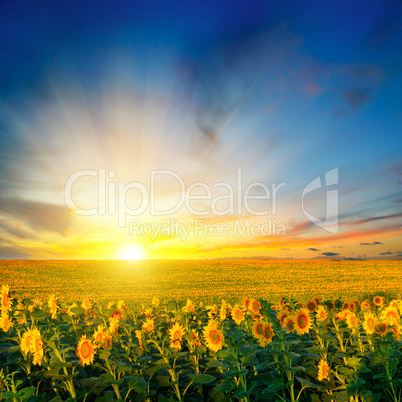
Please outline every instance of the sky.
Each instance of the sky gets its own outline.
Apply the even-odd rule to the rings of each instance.
[[[0,255],[1,259],[249,258],[255,257],[276,258],[397,259],[402,257],[402,3],[398,1],[234,1],[107,1],[25,2],[0,2]]]

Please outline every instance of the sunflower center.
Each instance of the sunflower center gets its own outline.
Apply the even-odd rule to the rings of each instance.
[[[304,315],[300,315],[298,318],[298,323],[299,327],[303,329],[304,328],[307,326],[308,322],[307,317]]]
[[[32,335],[29,335],[26,340],[26,344],[29,349],[31,349],[33,346],[33,342],[34,340]]]
[[[81,347],[81,354],[84,359],[85,359],[90,357],[92,353],[92,349],[91,344],[90,346],[88,342],[84,342]]]
[[[3,306],[8,307],[9,303],[9,297],[7,293],[6,292],[3,296]]]
[[[270,337],[271,339],[272,333],[271,328],[267,327],[268,328],[265,328],[264,332],[264,336],[269,339]]]
[[[263,326],[262,324],[258,324],[256,327],[256,332],[261,335],[263,334]]]
[[[176,332],[175,330],[173,337],[173,341],[176,341],[181,339],[181,331],[177,330]]]
[[[210,333],[210,339],[213,344],[218,344],[220,341],[220,336],[218,332],[216,331],[218,330],[212,330]]]

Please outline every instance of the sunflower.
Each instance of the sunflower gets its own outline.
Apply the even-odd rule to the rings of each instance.
[[[204,328],[203,332],[203,336],[207,346],[210,349],[214,352],[218,352],[222,348],[224,339],[222,332],[218,329],[218,325],[216,321],[210,321],[208,325]]]
[[[117,304],[117,308],[120,310],[124,310],[127,311],[127,306],[123,300],[119,300]]]
[[[35,329],[30,329],[25,332],[21,339],[20,344],[20,348],[22,352],[25,356],[30,352],[34,355],[33,364],[37,365],[41,365],[42,360],[43,356],[43,344],[42,340],[41,335],[38,329],[34,328]]]
[[[255,322],[252,327],[252,333],[255,338],[258,339],[263,336],[264,323],[260,322]]]
[[[392,306],[388,306],[383,310],[381,314],[381,318],[383,321],[387,321],[391,323],[397,323],[399,319],[399,314],[397,308],[396,308]]]
[[[333,301],[329,301],[327,304],[328,309],[331,310],[335,307],[335,303]]]
[[[118,319],[119,321],[123,321],[123,317],[122,312],[120,309],[114,309],[114,311],[110,314],[109,319],[110,322],[113,319]]]
[[[91,310],[93,306],[91,301],[87,298],[85,299],[84,299],[81,305],[82,308],[86,311]]]
[[[0,317],[0,327],[3,332],[8,332],[13,325],[12,321],[10,320],[8,315],[6,314],[2,314]]]
[[[249,310],[253,313],[258,314],[260,310],[261,307],[259,302],[257,300],[253,299],[251,299],[249,305]]]
[[[303,308],[298,310],[295,314],[295,321],[294,323],[295,329],[298,335],[300,335],[308,333],[312,325],[309,310],[305,308]]]
[[[317,308],[317,304],[315,300],[309,300],[308,302],[307,300],[306,307],[310,312],[314,312],[316,309]]]
[[[325,360],[321,359],[318,366],[318,380],[321,381],[324,379],[325,379],[329,380],[329,376],[330,370],[328,363]]]
[[[281,327],[283,327],[284,321],[289,315],[289,312],[287,310],[283,310],[283,309],[279,311],[276,316],[279,323]]]
[[[385,336],[388,331],[388,326],[387,322],[378,322],[376,325],[376,332],[381,336]]]
[[[11,304],[12,298],[10,298],[9,293],[9,286],[7,285],[2,285],[0,294],[1,302],[1,310],[3,314],[5,314],[9,311],[11,310]]]
[[[356,303],[355,302],[351,302],[349,305],[349,309],[352,311],[356,309],[357,307]]]
[[[78,315],[76,314],[71,311],[73,308],[77,308],[79,306],[75,303],[72,303],[67,309],[66,313],[71,317],[75,317]]]
[[[344,302],[342,305],[342,309],[345,310],[349,310],[350,308],[349,302]]]
[[[170,341],[171,339],[170,347],[179,350],[181,349],[181,341],[184,334],[184,331],[182,327],[179,323],[175,323],[174,325],[169,331]]]
[[[195,309],[193,303],[190,299],[187,299],[186,305],[182,308],[182,311],[187,313],[190,312],[195,313]]]
[[[49,298],[48,303],[48,305],[50,309],[50,313],[53,319],[55,319],[57,318],[57,314],[58,306],[57,301],[55,295],[51,295]]]
[[[363,328],[368,335],[370,335],[374,334],[377,320],[375,315],[371,312],[366,312],[364,315],[364,317]]]
[[[317,310],[316,313],[316,320],[320,322],[324,321],[328,318],[328,314],[326,309],[325,306],[321,305],[320,305]]]
[[[348,316],[351,312],[351,311],[347,309],[343,309],[337,313],[336,316],[337,319],[346,321],[346,320]]]
[[[240,324],[243,320],[244,322],[244,314],[239,305],[235,305],[232,310],[231,315],[236,324]]]
[[[142,331],[140,330],[135,330],[135,334],[139,342],[139,347],[142,352],[143,350],[143,346]]]
[[[34,355],[33,364],[36,365],[41,365],[44,353],[43,348],[43,342],[40,334],[38,330],[34,331],[34,338],[32,343],[32,347]]]
[[[347,315],[346,320],[346,322],[349,329],[353,329],[358,327],[358,319],[355,314],[356,313],[351,312]]]
[[[144,332],[148,332],[153,333],[154,331],[154,320],[152,319],[148,319],[143,323],[142,328],[142,329]]]
[[[267,344],[271,343],[274,335],[274,332],[270,323],[264,323],[263,326],[262,335],[258,340],[259,343],[261,347],[265,347]]]
[[[371,306],[369,301],[367,300],[366,300],[362,302],[360,306],[361,310],[370,310]]]
[[[222,300],[221,309],[220,307],[219,316],[220,320],[223,321],[227,318],[228,312],[226,301]]]
[[[390,332],[392,332],[395,340],[399,342],[401,341],[402,329],[402,328],[399,324],[395,324],[390,328]]]
[[[244,309],[247,310],[249,309],[250,299],[248,297],[244,297],[242,300],[242,304]]]
[[[218,308],[216,304],[207,306],[208,311],[207,315],[209,319],[214,320],[215,318],[216,313],[217,315]]]
[[[293,332],[295,329],[295,320],[293,315],[288,315],[290,316],[286,317],[283,323],[283,328],[286,328],[287,330],[286,332],[289,334]]]
[[[76,353],[80,360],[80,364],[83,366],[92,364],[96,351],[96,346],[88,339],[87,339],[86,335],[82,335],[77,346]]]
[[[377,306],[381,306],[383,304],[384,300],[384,298],[380,296],[375,296],[373,299],[373,303]]]
[[[152,305],[155,305],[153,306],[157,307],[160,305],[160,301],[159,298],[155,297],[153,297],[152,301]]]
[[[20,342],[20,348],[23,354],[25,355],[29,352],[33,351],[35,337],[34,333],[32,329],[28,329],[23,335]]]
[[[103,346],[104,349],[109,349],[111,345],[111,341],[112,339],[110,333],[104,329],[103,325],[99,325],[97,329],[94,334],[94,341],[97,346]]]
[[[117,316],[113,318],[109,318],[109,331],[112,335],[116,335],[118,331],[119,325],[119,319]]]
[[[193,348],[201,346],[201,342],[200,341],[198,332],[195,330],[191,330],[190,334],[189,335],[190,346]]]

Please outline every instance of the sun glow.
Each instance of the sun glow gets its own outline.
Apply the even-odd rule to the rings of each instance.
[[[121,248],[119,255],[119,259],[124,260],[139,260],[144,259],[146,258],[146,254],[142,247],[137,245],[125,245],[125,246]]]

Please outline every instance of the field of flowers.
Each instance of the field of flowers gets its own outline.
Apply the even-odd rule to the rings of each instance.
[[[244,298],[235,303],[222,300],[213,304],[186,302],[154,298],[149,305],[129,306],[124,301],[96,303],[87,298],[79,302],[62,302],[53,294],[44,299],[20,298],[4,283],[1,287],[0,350],[0,400],[21,401],[94,401],[124,400],[129,401],[220,401],[224,400],[309,401],[400,401],[402,393],[402,321],[402,301],[399,295],[393,299],[376,296],[369,300],[320,300],[316,297],[305,300],[280,299],[275,305],[263,300]]]
[[[398,295],[402,278],[402,261],[384,261],[260,260],[226,260],[183,260],[97,261],[45,260],[41,261],[21,260],[0,260],[0,283],[6,283],[22,297],[33,298],[43,294],[56,293],[64,302],[80,300],[87,297],[96,302],[105,302],[122,299],[129,303],[149,303],[154,296],[171,300],[184,300],[188,298],[209,303],[214,300],[218,303],[222,298],[235,304],[243,295],[276,303],[282,295],[296,299],[307,299],[314,296],[322,299],[341,298],[339,299],[370,298],[377,294]]]

